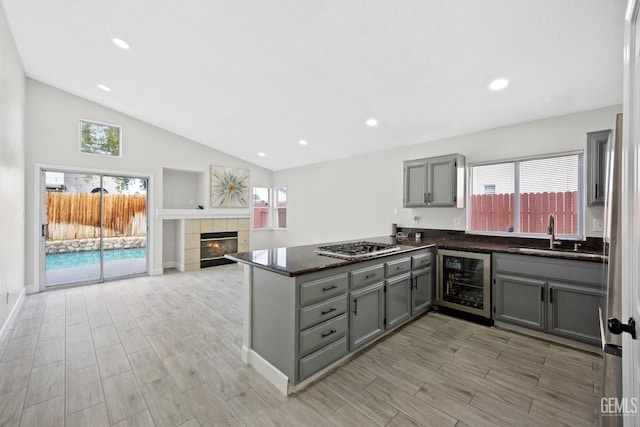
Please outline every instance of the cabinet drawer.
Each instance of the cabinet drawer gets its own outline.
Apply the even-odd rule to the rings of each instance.
[[[346,294],[309,306],[300,309],[300,330],[305,329],[308,327],[346,312],[347,306],[347,299]]]
[[[337,295],[346,291],[348,284],[348,277],[346,272],[342,274],[309,282],[303,283],[300,285],[301,301],[301,305],[303,305]]]
[[[324,322],[318,325],[301,332],[300,333],[300,354],[305,355],[336,340],[346,334],[347,326],[347,317],[345,313],[339,316]]]
[[[433,262],[433,253],[431,252],[427,252],[429,253],[420,254],[412,257],[412,269],[419,269],[424,268],[432,264]]]
[[[386,272],[386,276],[389,277],[408,272],[411,270],[411,258],[404,258],[396,260],[385,263]]]
[[[378,282],[384,280],[384,264],[379,264],[369,267],[368,267],[351,272],[351,289],[356,289],[372,283]]]
[[[348,350],[348,345],[347,338],[344,337],[315,352],[301,359],[299,363],[300,371],[300,381],[305,379],[329,365],[347,354]]]

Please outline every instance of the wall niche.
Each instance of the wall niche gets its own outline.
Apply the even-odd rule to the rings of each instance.
[[[163,209],[196,209],[199,205],[204,206],[205,173],[203,172],[165,168],[163,168]]]

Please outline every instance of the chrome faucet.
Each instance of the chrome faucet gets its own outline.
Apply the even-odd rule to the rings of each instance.
[[[549,248],[554,250],[554,245],[556,244],[560,244],[560,242],[555,239],[555,220],[553,215],[549,215],[548,229],[547,234],[550,235],[550,244]]]

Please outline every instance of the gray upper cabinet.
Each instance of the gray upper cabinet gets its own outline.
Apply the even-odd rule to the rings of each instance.
[[[406,161],[404,163],[404,184],[403,207],[451,207],[464,208],[464,181],[465,157],[459,154]]]
[[[427,203],[427,164],[426,160],[419,160],[404,162],[404,190],[403,207],[424,207]]]
[[[588,159],[587,182],[587,202],[589,206],[598,205],[603,205],[604,203],[606,172],[606,155],[607,145],[611,130],[605,130],[597,131],[587,133],[587,151]]]

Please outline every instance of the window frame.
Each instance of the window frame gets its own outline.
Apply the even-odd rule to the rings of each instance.
[[[122,145],[123,141],[122,132],[122,126],[107,123],[84,119],[79,119],[78,128],[78,149],[80,153],[85,154],[109,157],[122,158],[123,149]],[[102,152],[91,150],[89,145],[86,150],[83,146],[83,133],[84,125],[92,126],[93,125],[106,129],[117,131],[118,137],[117,153]]]
[[[549,235],[545,233],[525,233],[521,232],[520,215],[514,215],[513,221],[514,229],[519,231],[509,232],[470,230],[472,210],[472,205],[471,201],[473,185],[473,168],[476,167],[510,163],[514,163],[514,203],[513,208],[514,212],[520,212],[520,163],[528,161],[549,159],[578,155],[577,187],[579,208],[576,228],[579,233],[574,235],[562,234],[556,234],[556,238],[564,240],[585,240],[586,236],[585,221],[586,213],[585,196],[585,179],[584,150],[576,150],[572,151],[528,156],[483,162],[471,163],[467,165],[467,173],[466,216],[465,233],[478,235],[493,236],[528,238],[545,238]]]
[[[278,199],[277,197],[278,189],[284,188],[286,195],[287,185],[282,185],[271,187],[266,186],[254,185],[251,191],[252,196],[251,213],[251,229],[256,231],[265,230],[287,230],[286,221],[284,227],[279,226],[278,215],[279,208],[277,205]],[[267,208],[268,215],[267,224],[263,227],[255,227],[255,214],[256,210],[261,208]],[[255,189],[266,189],[268,194],[267,199],[267,206],[265,207],[255,206]],[[288,205],[283,208],[288,211]]]
[[[281,185],[273,187],[272,192],[273,197],[272,206],[272,228],[276,230],[287,230],[286,221],[286,213],[288,209],[288,201],[287,186]],[[284,208],[278,207],[278,197],[279,189],[282,189],[283,187],[285,195],[285,204]],[[285,210],[285,227],[280,226],[279,219],[279,212],[280,208]]]
[[[264,186],[260,186],[256,185],[252,186],[251,211],[251,230],[267,230],[271,229],[271,218],[272,214],[271,195],[272,191],[270,187]],[[263,209],[266,208],[267,212],[267,224],[263,227],[255,227],[255,217],[256,209]],[[267,207],[256,206],[255,191],[257,189],[267,189]]]

